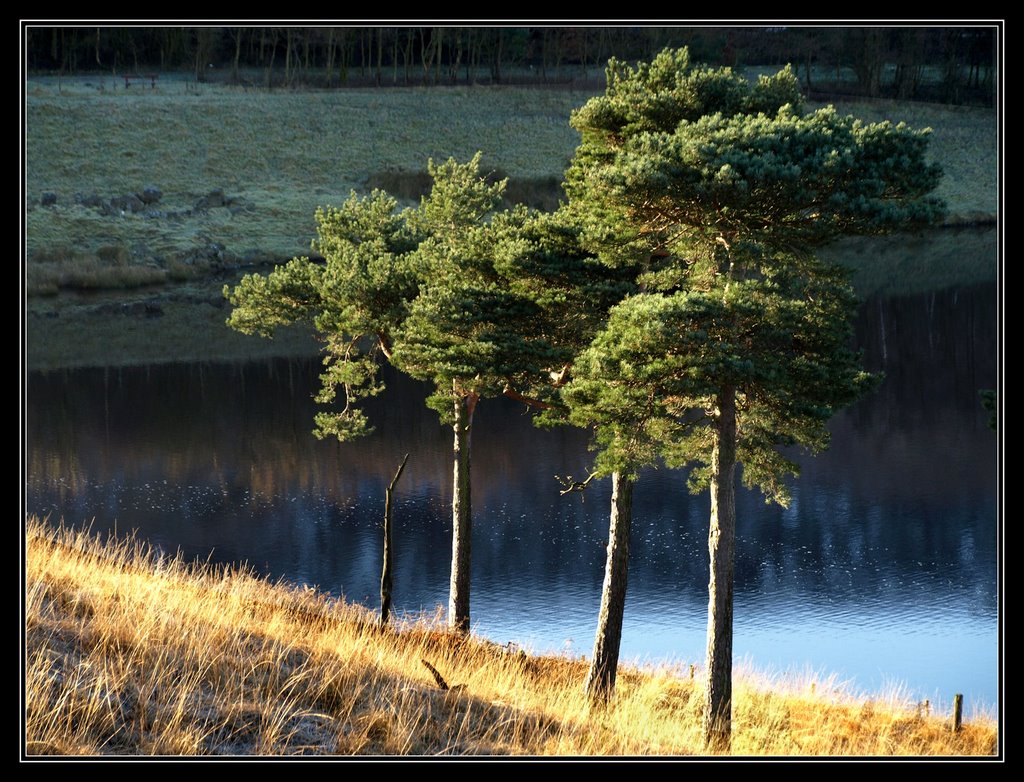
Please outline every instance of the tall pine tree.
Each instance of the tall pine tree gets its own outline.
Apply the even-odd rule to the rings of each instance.
[[[711,493],[709,606],[704,733],[709,748],[727,747],[731,730],[732,615],[736,468],[741,465],[744,484],[761,489],[769,501],[787,502],[785,477],[797,468],[779,449],[794,444],[815,452],[828,444],[828,417],[873,384],[849,346],[854,299],[843,272],[818,260],[815,250],[843,235],[881,233],[925,224],[940,218],[943,204],[931,195],[942,172],[925,160],[927,133],[888,123],[866,124],[828,108],[804,114],[796,78],[789,69],[751,84],[730,70],[694,67],[686,50],[666,51],[635,68],[614,60],[608,65],[606,93],[589,101],[571,119],[583,138],[566,178],[571,208],[582,226],[584,245],[611,267],[640,264],[639,292],[616,305],[604,329],[577,362],[565,394],[575,422],[595,425],[600,448],[598,470],[631,477],[639,467],[661,458],[670,466],[691,466],[690,486]],[[614,682],[614,672],[600,669],[596,652],[590,680],[597,692]],[[615,576],[610,547],[605,592]],[[619,576],[625,582],[625,561],[620,555]]]

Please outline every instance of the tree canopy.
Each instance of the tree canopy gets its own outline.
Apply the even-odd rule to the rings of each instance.
[[[25,23],[23,54],[31,71],[84,72],[138,72],[142,69],[192,70],[199,81],[227,79],[231,82],[323,86],[513,82],[517,84],[563,83],[585,77],[612,58],[647,60],[665,47],[685,46],[701,61],[725,66],[775,65],[786,62],[799,63],[805,88],[876,97],[993,104],[1000,35],[998,24],[841,27],[715,26],[451,27],[362,27],[60,26]]]

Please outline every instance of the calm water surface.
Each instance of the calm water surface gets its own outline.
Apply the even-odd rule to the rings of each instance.
[[[887,373],[879,392],[833,419],[831,451],[805,459],[789,510],[766,505],[758,494],[739,491],[734,647],[737,659],[767,672],[834,674],[858,693],[902,685],[912,697],[945,704],[962,691],[969,709],[994,710],[998,695],[997,560],[997,440],[978,401],[978,389],[996,386],[995,285],[984,285],[932,294],[869,300],[861,309],[857,330],[867,366]],[[313,360],[239,365],[188,365],[30,374],[28,404],[28,512],[99,530],[133,530],[164,549],[219,562],[247,561],[265,574],[306,582],[376,607],[384,488],[405,452],[412,452],[395,509],[396,603],[400,611],[430,612],[447,602],[450,549],[450,433],[423,404],[426,387],[394,377],[370,409],[377,433],[358,443],[319,442],[310,435],[319,362]],[[519,404],[487,400],[479,406],[474,431],[473,623],[477,632],[500,642],[589,655],[600,597],[610,483],[594,484],[585,494],[560,497],[554,475],[586,475],[586,437],[576,430],[537,431]],[[702,662],[706,618],[708,497],[687,494],[684,473],[663,470],[645,472],[636,488],[630,578],[623,643],[626,660]]]

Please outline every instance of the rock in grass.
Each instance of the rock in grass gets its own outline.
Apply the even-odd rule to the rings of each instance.
[[[58,199],[56,194],[51,192],[47,192],[42,194],[40,202],[42,206],[52,206],[56,205]]]
[[[99,195],[94,192],[88,194],[76,193],[75,196],[75,202],[84,207],[102,207],[103,202]]]
[[[196,202],[194,208],[196,210],[206,210],[212,208],[224,207],[227,201],[223,188],[218,188],[211,191]]]
[[[147,185],[137,196],[144,204],[148,205],[156,203],[162,198],[162,191],[154,185]]]

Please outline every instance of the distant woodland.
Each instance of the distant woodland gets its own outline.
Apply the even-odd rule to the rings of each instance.
[[[23,28],[26,63],[31,75],[72,75],[99,72],[119,74],[186,73],[198,81],[214,81],[256,87],[317,88],[471,84],[602,85],[603,67],[610,57],[629,61],[647,59],[665,47],[688,46],[695,60],[715,66],[774,67],[791,62],[810,97],[880,97],[975,105],[993,105],[1001,28],[994,23],[955,27],[924,26],[628,27],[376,27],[54,26],[26,23]]]

